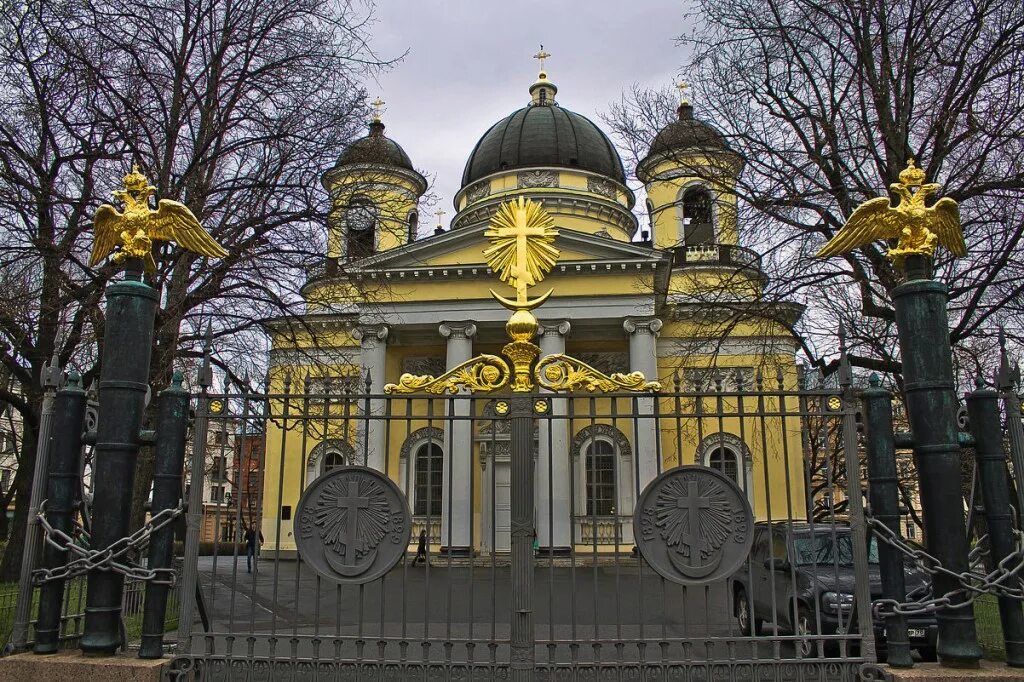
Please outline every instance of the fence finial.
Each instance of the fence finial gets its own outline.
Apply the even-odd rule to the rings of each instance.
[[[852,368],[849,361],[847,345],[847,337],[845,325],[840,323],[838,332],[840,353],[838,375],[838,379],[840,387],[845,388],[852,386],[853,380]]]
[[[1000,391],[1012,391],[1020,382],[1020,369],[1018,363],[1011,363],[1006,345],[1006,336],[1004,327],[1000,326],[998,330],[998,339],[1000,350],[1000,363],[999,368],[996,372],[994,382]]]

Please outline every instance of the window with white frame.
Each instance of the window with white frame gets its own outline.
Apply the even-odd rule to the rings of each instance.
[[[718,446],[711,450],[707,456],[707,466],[721,473],[738,485],[740,485],[739,475],[740,469],[738,455],[732,449],[722,446]]]
[[[429,441],[417,447],[414,457],[415,477],[415,492],[414,515],[440,516],[442,512],[443,476],[444,456],[442,447],[437,442]]]
[[[585,457],[586,485],[586,514],[601,516],[615,514],[616,497],[615,448],[613,444],[605,440],[593,439],[587,447]]]

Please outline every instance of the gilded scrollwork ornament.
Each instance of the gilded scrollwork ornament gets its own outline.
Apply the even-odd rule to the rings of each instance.
[[[643,392],[656,392],[661,390],[661,384],[656,381],[648,381],[642,372],[638,372],[605,374],[580,360],[564,354],[555,354],[544,357],[537,365],[534,372],[537,384],[544,388],[554,391],[566,391],[611,392],[620,391]]]
[[[418,392],[436,394],[454,394],[463,389],[473,392],[488,392],[501,389],[509,383],[511,372],[507,363],[501,357],[485,354],[472,358],[440,376],[402,374],[398,384],[389,384],[384,387],[385,394]]]

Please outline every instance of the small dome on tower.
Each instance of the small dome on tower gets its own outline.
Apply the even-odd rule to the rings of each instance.
[[[387,166],[395,166],[409,170],[415,171],[410,158],[400,145],[384,135],[385,126],[378,117],[373,119],[369,126],[369,134],[365,137],[356,140],[349,145],[340,157],[335,167],[356,164],[371,164]]]
[[[684,100],[677,109],[677,119],[661,129],[654,138],[647,155],[638,165],[637,173],[640,180],[646,182],[647,171],[652,170],[654,161],[659,158],[668,157],[691,151],[700,151],[712,153],[722,153],[739,160],[739,156],[729,145],[723,133],[712,125],[694,117],[692,104]]]

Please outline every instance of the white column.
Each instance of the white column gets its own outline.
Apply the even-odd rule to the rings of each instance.
[[[539,419],[539,443],[537,467],[537,535],[542,554],[550,548],[555,554],[566,554],[571,551],[570,462],[567,420],[558,418],[567,415],[566,398],[556,398],[552,401],[552,419]],[[541,357],[565,352],[565,338],[571,328],[568,320],[541,322],[538,331]],[[551,393],[545,389],[541,389],[541,393]]]
[[[468,555],[472,550],[471,521],[473,512],[471,495],[472,459],[472,423],[465,418],[446,422],[445,431],[441,531],[442,550],[453,554]],[[473,338],[477,329],[475,323],[467,321],[446,322],[439,325],[439,331],[447,340],[446,372],[473,357]],[[469,417],[472,401],[468,399],[469,392],[459,392],[467,398],[455,397],[446,404],[446,414],[456,417]]]
[[[353,329],[353,337],[361,342],[360,357],[362,376],[359,388],[361,394],[365,389],[365,379],[368,374],[370,378],[370,393],[377,395],[383,394],[385,382],[386,340],[389,333],[389,326],[381,324],[364,324]],[[377,398],[370,401],[370,416],[366,421],[360,420],[357,435],[357,444],[356,461],[361,464],[364,451],[366,454],[366,466],[384,472],[386,457],[385,446],[386,422],[372,415],[384,415],[386,407],[383,399]]]
[[[629,335],[630,371],[641,371],[649,382],[658,379],[657,355],[657,336],[663,325],[658,318],[640,318],[628,317],[624,322],[623,328]],[[635,481],[632,472],[628,480],[633,484],[627,492],[630,497],[628,505],[623,505],[621,513],[632,513],[632,503],[633,495],[636,490],[642,491],[649,482],[657,475],[659,454],[657,450],[657,419],[641,418],[636,421],[636,432],[633,445],[638,462],[639,481]],[[644,397],[637,399],[637,415],[654,414],[654,398]]]

